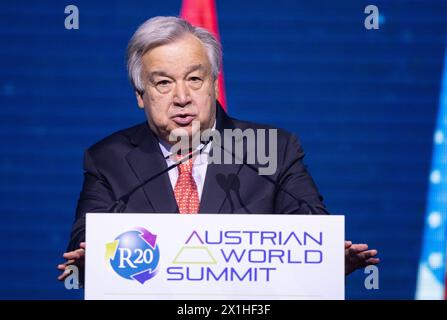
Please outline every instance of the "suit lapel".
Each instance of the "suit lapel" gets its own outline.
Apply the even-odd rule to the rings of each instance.
[[[166,162],[162,154],[156,138],[147,125],[143,127],[132,139],[136,147],[126,155],[127,161],[141,184],[151,177],[157,174],[167,167]],[[165,213],[178,212],[177,206],[168,174],[164,174],[146,183],[142,188],[149,202],[156,213]]]
[[[206,176],[200,206],[199,213],[220,213],[224,206],[223,206],[231,191],[231,187],[234,181],[242,167],[241,163],[236,165],[233,157],[232,164],[208,164]],[[224,146],[224,129],[234,129],[234,122],[226,114],[221,106],[217,101],[216,120],[216,130],[218,130],[222,139],[220,144]],[[220,148],[215,149],[222,154],[229,151],[225,151]],[[224,212],[228,214],[232,212]]]

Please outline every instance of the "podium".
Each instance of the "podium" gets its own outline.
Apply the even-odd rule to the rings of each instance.
[[[165,300],[177,299],[188,300],[259,300],[344,299],[344,216],[257,214],[238,215],[234,214],[130,214],[88,213],[86,219],[85,299],[142,299]]]

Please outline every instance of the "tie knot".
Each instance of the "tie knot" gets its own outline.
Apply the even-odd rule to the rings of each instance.
[[[192,173],[193,163],[193,158],[190,159],[182,163],[178,166],[179,170],[179,174],[186,173]]]

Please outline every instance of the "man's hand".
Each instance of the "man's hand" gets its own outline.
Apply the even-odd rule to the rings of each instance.
[[[376,249],[368,250],[368,244],[354,244],[350,241],[345,241],[345,276],[360,268],[363,268],[369,265],[375,265],[379,263],[381,259],[374,258],[378,253]]]
[[[57,266],[59,270],[63,271],[58,277],[58,281],[63,281],[70,273],[70,269],[66,268],[70,265],[83,266],[85,261],[85,250],[86,246],[84,241],[80,243],[80,248],[76,250],[64,253],[62,258],[66,259],[66,262]]]

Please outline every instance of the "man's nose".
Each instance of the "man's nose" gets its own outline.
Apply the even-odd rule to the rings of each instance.
[[[180,81],[176,83],[174,91],[174,104],[178,106],[183,107],[187,106],[191,101],[191,97],[189,89],[187,85],[184,81]]]

